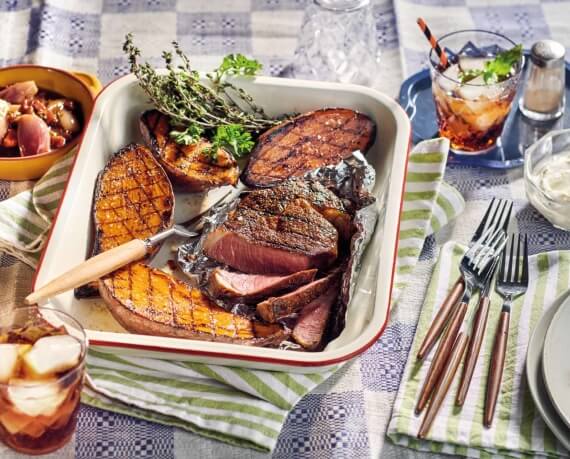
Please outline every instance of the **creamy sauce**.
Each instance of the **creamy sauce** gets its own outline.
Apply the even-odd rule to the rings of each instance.
[[[549,197],[555,201],[562,203],[570,203],[570,151],[563,152],[544,160],[543,164],[539,164],[536,174],[536,183]]]

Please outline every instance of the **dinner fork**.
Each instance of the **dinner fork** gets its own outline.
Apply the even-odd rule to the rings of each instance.
[[[425,407],[445,366],[451,353],[453,344],[465,317],[473,290],[483,287],[485,278],[485,270],[501,251],[506,240],[506,233],[502,228],[498,228],[493,231],[490,227],[483,235],[464,255],[460,264],[460,270],[465,283],[464,293],[459,306],[455,309],[439,344],[425,379],[415,410],[416,414],[421,413]]]
[[[444,330],[445,326],[453,315],[454,310],[458,303],[464,291],[464,285],[463,278],[459,277],[439,309],[437,314],[433,321],[424,338],[417,355],[417,360],[423,360]],[[490,203],[486,211],[469,244],[470,248],[480,239],[484,232],[490,229],[502,228],[506,232],[512,210],[513,203],[509,200],[497,199],[493,198]]]
[[[464,362],[459,387],[456,396],[455,404],[460,407],[464,404],[470,385],[479,355],[485,332],[490,304],[490,292],[492,282],[500,257],[497,257],[488,273],[484,284],[480,289],[480,298],[473,319],[469,321],[472,325],[470,335],[467,351]]]
[[[487,428],[491,426],[493,420],[503,372],[508,338],[511,307],[513,300],[526,292],[529,283],[528,268],[528,247],[527,236],[513,234],[508,245],[504,248],[496,284],[496,291],[503,297],[504,301],[495,337],[488,376],[484,415],[484,424]]]
[[[476,316],[475,310],[470,313],[469,320],[462,324],[459,332],[453,344],[450,354],[443,367],[440,379],[434,392],[418,433],[418,438],[422,439],[426,437],[429,430],[440,408],[452,382],[470,340],[469,334],[470,326]],[[498,256],[495,256],[494,262],[487,266],[477,281],[481,281],[483,290],[491,284],[497,264]],[[506,234],[501,243],[501,245],[495,253],[499,254],[506,242]]]

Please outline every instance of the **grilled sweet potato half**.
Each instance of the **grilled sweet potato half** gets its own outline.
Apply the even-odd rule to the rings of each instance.
[[[288,334],[280,324],[266,324],[228,312],[214,303],[201,291],[192,287],[164,272],[147,266],[139,261],[122,268],[99,280],[100,293],[116,320],[129,331],[136,333],[252,345],[267,346],[277,345],[286,338]]]
[[[170,139],[169,134],[172,129],[169,121],[169,117],[156,110],[150,110],[142,114],[140,121],[140,127],[143,137],[160,163],[174,182],[186,191],[191,192],[200,192],[225,185],[236,185],[239,175],[239,169],[231,154],[223,149],[218,149],[214,160],[204,151],[212,145],[205,138],[196,144],[188,145],[180,145]]]
[[[113,155],[99,175],[96,183],[92,207],[94,228],[94,235],[91,256],[118,246],[134,239],[145,239],[168,228],[173,225],[174,196],[171,184],[165,172],[146,146],[131,143]],[[78,288],[75,293],[79,299],[97,295],[96,283]]]
[[[374,144],[376,129],[375,123],[366,115],[344,108],[331,108],[318,110],[304,114],[270,129],[261,135],[251,154],[250,159],[242,178],[247,185],[254,187],[267,187],[291,177],[302,176],[307,172],[319,167],[336,164],[349,156],[357,149],[364,153]]]

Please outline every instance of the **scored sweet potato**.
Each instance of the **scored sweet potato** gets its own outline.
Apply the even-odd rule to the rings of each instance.
[[[319,167],[336,164],[348,157],[356,150],[365,153],[375,141],[376,126],[368,116],[349,109],[341,108],[329,108],[306,113],[283,123],[267,131],[261,135],[250,156],[249,162],[241,179],[248,185],[254,187],[267,187],[291,177],[302,176],[307,172]]]
[[[91,256],[95,255],[135,239],[145,239],[173,226],[174,194],[167,176],[148,148],[142,145],[130,144],[113,155],[99,175],[96,183],[92,207],[94,234]],[[75,290],[76,297],[85,298],[97,295],[97,283],[92,283]]]
[[[173,181],[186,191],[191,192],[200,192],[226,185],[234,185],[238,182],[239,170],[236,162],[230,153],[223,149],[218,149],[214,158],[204,152],[212,145],[205,138],[194,144],[188,145],[180,145],[168,137],[172,129],[169,121],[169,117],[156,110],[150,110],[142,114],[140,121],[140,128],[145,141],[149,146],[160,163]]]
[[[266,324],[228,312],[213,302],[200,290],[192,287],[170,275],[157,269],[151,268],[140,262],[135,262],[120,269],[99,280],[100,293],[116,320],[129,331],[142,334],[166,336],[265,346],[277,345],[286,338],[287,333],[281,325],[273,324]]]

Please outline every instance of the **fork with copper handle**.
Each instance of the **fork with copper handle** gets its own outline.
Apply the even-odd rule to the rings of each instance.
[[[417,355],[417,360],[423,360],[429,352],[437,340],[442,334],[447,324],[452,324],[452,318],[456,317],[455,312],[460,304],[460,300],[465,292],[465,285],[462,277],[458,278],[439,310],[424,338]],[[483,233],[489,229],[495,229],[500,227],[506,232],[512,209],[512,201],[493,198],[484,215],[470,242],[469,247],[472,247],[475,242],[480,239]]]
[[[465,352],[470,341],[469,330],[471,329],[470,325],[474,322],[477,315],[476,310],[471,310],[469,320],[461,324],[460,330],[450,351],[449,356],[445,362],[436,388],[432,396],[427,410],[418,433],[418,438],[425,439],[440,408],[452,382]],[[497,266],[498,255],[501,251],[506,242],[506,235],[503,231],[503,236],[501,240],[500,246],[496,249],[493,261],[481,272],[483,288],[487,294]]]
[[[499,321],[496,332],[488,376],[484,413],[484,424],[487,428],[491,426],[493,420],[503,372],[508,338],[511,307],[513,299],[525,293],[528,287],[529,280],[528,271],[528,245],[527,236],[517,235],[511,235],[510,248],[506,246],[503,252],[495,289],[504,299]]]
[[[499,257],[497,257],[492,266],[485,281],[485,286],[481,289],[479,303],[476,311],[466,356],[465,357],[460,383],[456,396],[455,404],[458,406],[463,406],[467,395],[479,355],[486,327],[490,304],[490,291],[492,280],[499,262]]]
[[[447,364],[452,351],[453,345],[463,325],[473,290],[484,288],[486,270],[500,252],[506,239],[506,234],[501,227],[492,232],[487,230],[476,244],[465,253],[460,264],[460,269],[465,282],[465,291],[460,304],[455,310],[448,326],[439,344],[424,381],[414,412],[418,414],[422,412],[436,388],[437,383]]]

